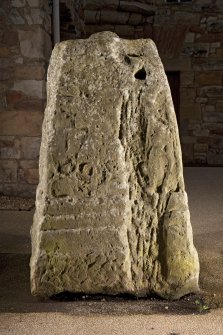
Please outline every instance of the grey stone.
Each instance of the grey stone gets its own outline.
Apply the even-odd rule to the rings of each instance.
[[[42,6],[43,2],[43,0],[27,0],[29,6],[32,7],[38,7]]]
[[[101,0],[100,2],[97,0],[85,0],[84,7],[85,9],[94,10],[100,10],[101,8],[114,9],[118,8],[120,0]]]
[[[11,3],[12,7],[24,7],[26,3],[26,1],[24,0],[12,0]]]
[[[219,112],[223,113],[223,101],[222,100],[218,100],[220,101],[217,101],[216,107],[216,111]]]
[[[155,12],[156,8],[154,5],[142,3],[137,1],[129,2],[131,1],[121,1],[123,0],[119,1],[119,8],[124,11],[132,12],[136,12],[141,13],[147,15],[155,15]]]
[[[17,80],[19,81],[15,81],[13,87],[14,90],[19,91],[31,97],[37,97],[41,99],[44,99],[45,97],[45,82],[43,79],[42,81],[38,80]]]
[[[17,179],[17,162],[14,160],[3,160],[1,161],[0,170],[0,182],[3,183],[15,183]]]
[[[18,139],[14,139],[16,138],[13,136],[0,136],[0,158],[3,159],[20,159],[20,144]]]
[[[24,56],[30,58],[34,58],[49,59],[51,51],[51,44],[50,37],[43,29],[39,28],[34,31],[31,31],[19,30],[19,36],[21,52],[22,56]]]
[[[24,16],[26,20],[29,25],[35,24],[39,24],[39,25],[43,24],[43,22],[46,16],[45,12],[39,8],[26,8],[24,11]]]
[[[198,90],[198,94],[203,97],[203,96],[212,97],[222,97],[223,95],[223,87],[221,86],[206,86],[204,87],[203,87]]]
[[[6,182],[6,180],[3,181],[5,182],[0,183],[0,193],[1,193],[5,195],[11,196],[30,197],[34,197],[35,195],[36,189],[36,185],[22,184]]]
[[[44,19],[46,16],[45,12],[44,11],[39,9],[40,8],[34,8],[32,9],[31,10],[31,15],[33,24],[41,24],[39,25],[43,24]]]
[[[63,291],[108,294],[129,293],[141,296],[153,293],[165,298],[176,299],[188,293],[197,291],[199,268],[197,253],[193,244],[187,197],[184,186],[180,145],[176,120],[168,82],[154,43],[150,39],[138,40],[124,40],[109,31],[92,35],[88,40],[65,41],[55,46],[50,63],[48,75],[48,99],[45,115],[40,153],[40,181],[37,192],[36,209],[32,230],[31,285],[32,295],[49,296]]]
[[[207,28],[208,31],[214,33],[219,33],[223,32],[223,22],[221,21],[217,21],[217,20],[216,18],[214,22],[212,21],[208,23]]]
[[[22,25],[26,23],[24,19],[20,13],[16,8],[13,8],[10,12],[10,18],[12,22],[12,23],[20,25],[21,23]]]

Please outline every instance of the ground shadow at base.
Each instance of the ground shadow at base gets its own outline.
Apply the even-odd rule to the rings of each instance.
[[[200,311],[197,305],[197,300],[202,301],[201,297],[194,295],[190,295],[177,301],[171,301],[163,300],[157,297],[137,298],[130,295],[120,295],[116,296],[98,295],[75,294],[68,292],[64,292],[49,299],[42,300],[32,296],[30,292],[29,269],[29,265],[30,255],[26,254],[20,254],[2,253],[0,256],[0,313],[26,313],[51,312],[68,313],[74,315],[128,315],[132,315],[141,314],[145,315],[158,314],[178,314],[183,315],[202,313],[208,311]]]

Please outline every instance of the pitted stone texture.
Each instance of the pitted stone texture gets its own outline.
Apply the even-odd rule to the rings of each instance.
[[[66,41],[57,45],[54,49],[49,68],[48,79],[48,100],[43,127],[43,135],[40,156],[40,181],[37,192],[36,209],[32,232],[31,284],[33,295],[49,296],[63,291],[112,294],[129,293],[141,296],[154,293],[166,298],[175,299],[198,289],[198,279],[199,267],[197,253],[193,245],[192,234],[187,198],[185,191],[182,171],[181,152],[175,115],[167,79],[155,46],[151,40],[124,40],[109,31],[93,35],[87,40]]]

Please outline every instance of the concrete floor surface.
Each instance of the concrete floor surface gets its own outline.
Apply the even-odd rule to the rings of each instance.
[[[61,334],[68,335],[140,335],[223,335],[222,319],[223,313],[218,310],[210,314],[198,316],[193,315],[187,316],[173,316],[153,315],[147,316],[143,315],[121,316],[91,316],[79,317],[67,314],[44,313],[24,314],[7,314],[0,316],[0,334],[21,335],[57,335]]]
[[[89,335],[132,334],[150,334],[179,335],[183,334],[212,335],[223,335],[223,308],[213,309],[215,307],[223,307],[223,168],[185,168],[185,175],[186,189],[188,193],[195,244],[198,250],[201,268],[200,277],[200,284],[204,301],[197,297],[189,297],[176,302],[171,302],[153,299],[132,300],[123,298],[113,299],[102,298],[97,301],[91,298],[66,301],[51,300],[41,301],[30,295],[29,276],[30,240],[29,232],[32,221],[33,211],[10,211],[6,210],[0,211],[0,331],[0,335],[61,334]],[[205,311],[206,306],[211,308],[209,312]]]

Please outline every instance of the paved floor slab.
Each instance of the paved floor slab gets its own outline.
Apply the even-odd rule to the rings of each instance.
[[[199,316],[195,315],[185,316],[170,316],[156,315],[148,316],[142,315],[132,316],[97,316],[79,317],[67,314],[61,314],[49,313],[41,314],[37,313],[31,314],[10,314],[0,315],[0,334],[21,335],[28,335],[32,334],[39,335],[55,335],[59,334],[74,335],[136,335],[134,334],[146,335],[222,335],[223,331],[223,326],[222,319],[223,315],[222,311],[216,311],[208,315]]]

